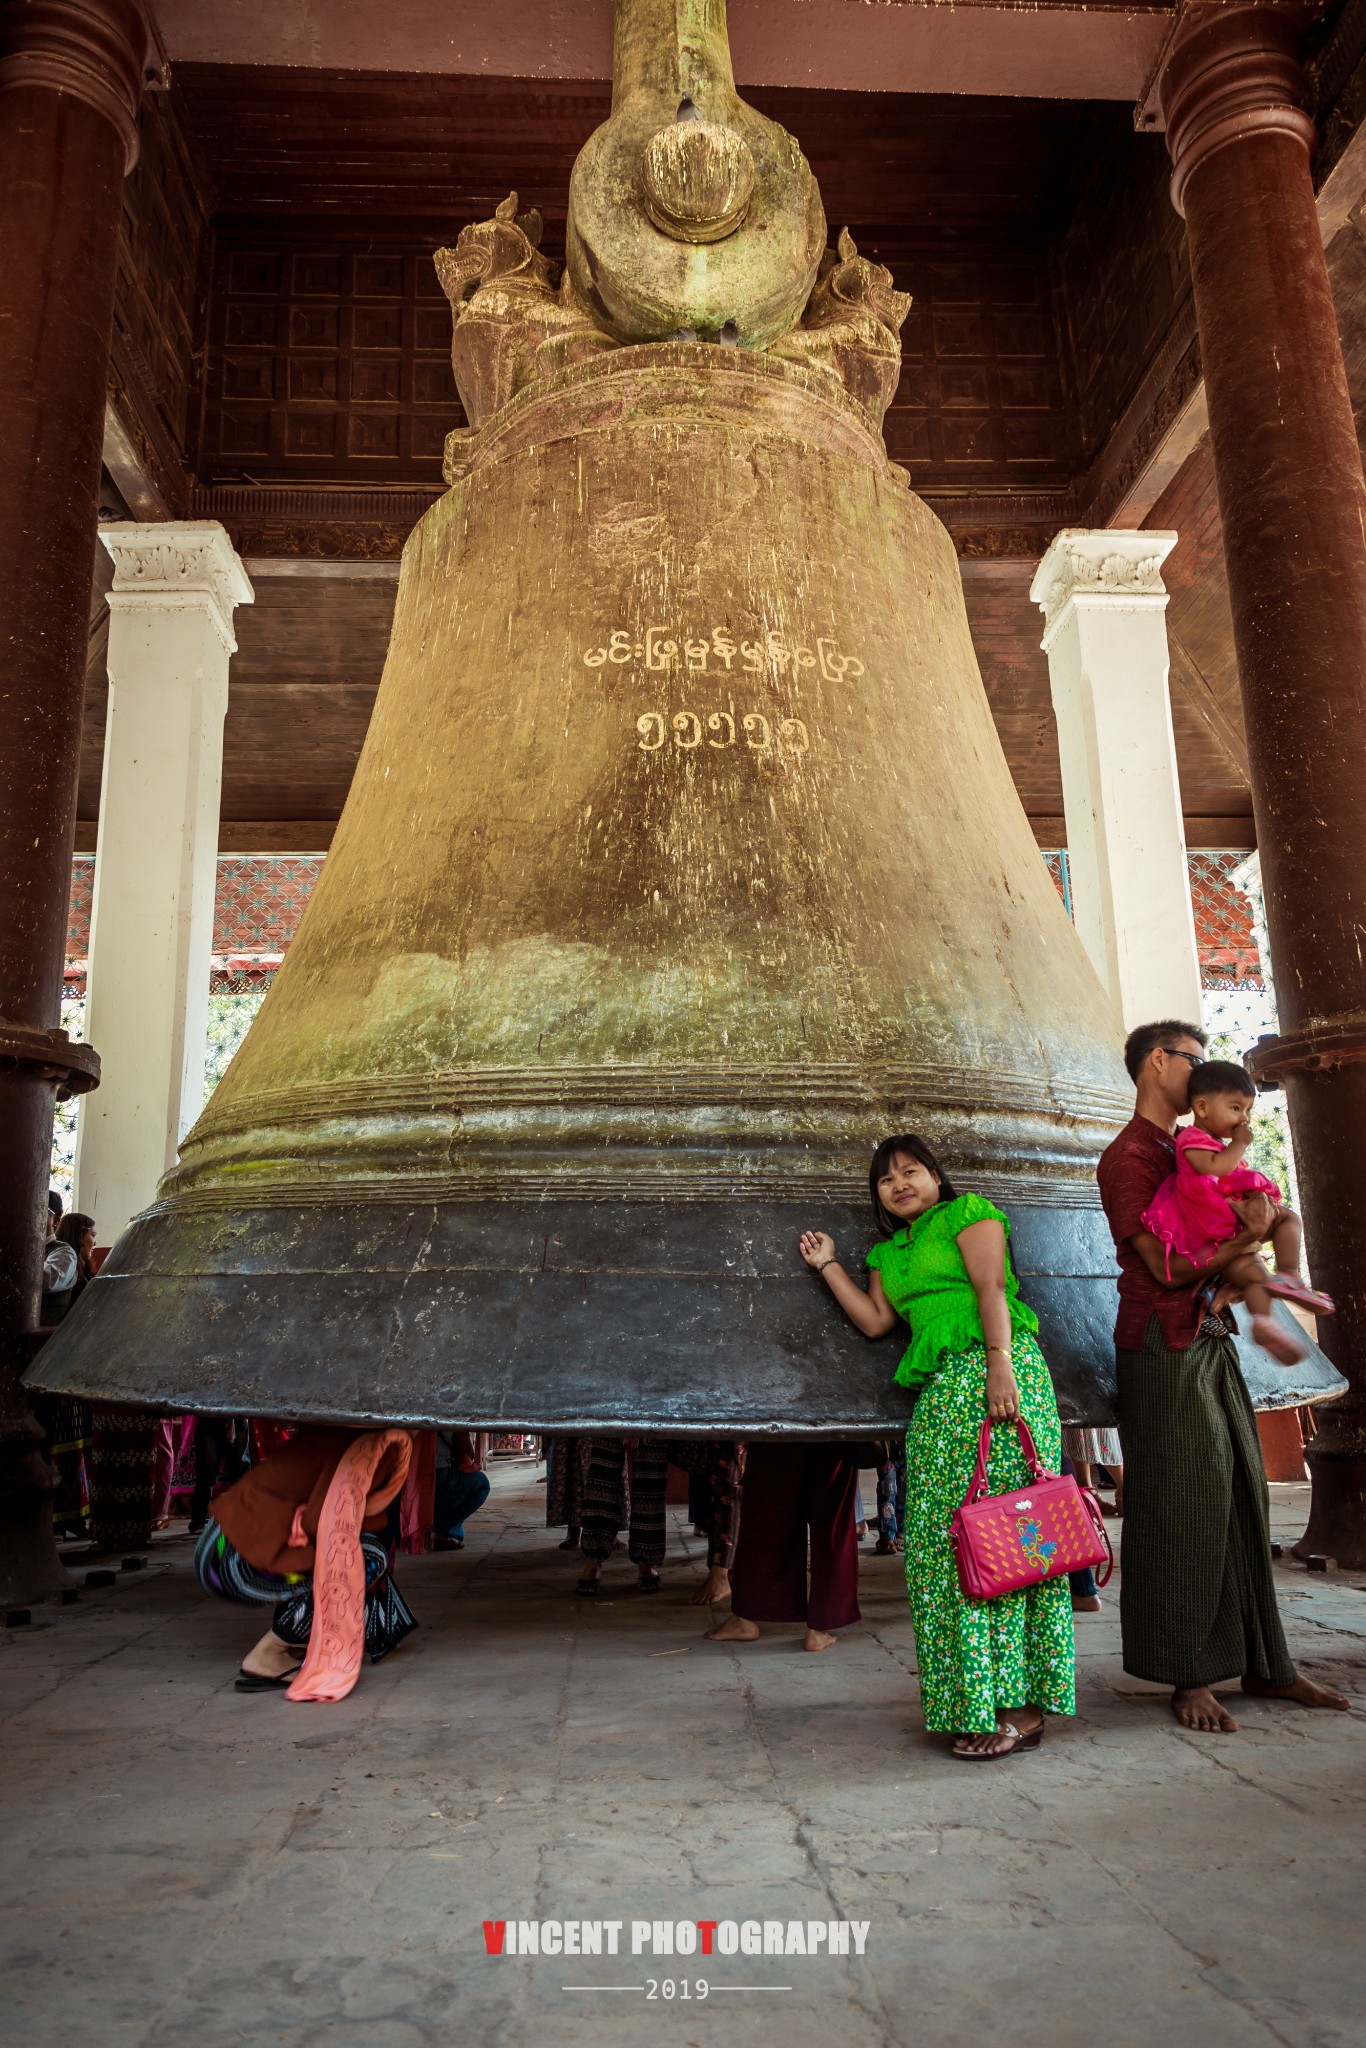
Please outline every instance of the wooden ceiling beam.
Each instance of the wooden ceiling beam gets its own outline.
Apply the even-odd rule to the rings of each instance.
[[[738,86],[774,85],[1121,101],[1139,98],[1174,16],[1175,0],[885,0],[748,0],[731,12],[730,37]],[[612,7],[608,0],[464,0],[405,0],[404,6],[376,7],[371,0],[237,0],[233,6],[206,6],[203,0],[158,0],[158,20],[172,61],[319,69],[481,75],[540,81],[610,79]]]

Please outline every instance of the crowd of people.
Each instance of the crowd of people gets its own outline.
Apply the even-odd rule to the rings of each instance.
[[[1300,1225],[1273,1182],[1245,1165],[1253,1085],[1243,1068],[1208,1059],[1201,1030],[1169,1019],[1131,1032],[1124,1051],[1136,1110],[1098,1164],[1099,1195],[1116,1244],[1118,1428],[1063,1428],[1036,1317],[1013,1270],[1008,1214],[983,1194],[957,1186],[922,1136],[901,1133],[879,1144],[868,1171],[873,1241],[860,1278],[817,1224],[794,1250],[865,1337],[910,1332],[894,1376],[915,1404],[903,1443],[762,1437],[750,1441],[587,1434],[549,1439],[545,1520],[580,1557],[577,1596],[598,1598],[608,1560],[624,1545],[641,1596],[660,1591],[670,1464],[687,1472],[689,1518],[708,1547],[697,1602],[731,1605],[707,1638],[742,1645],[773,1624],[800,1624],[805,1651],[827,1652],[858,1618],[858,1545],[870,1528],[861,1474],[876,1473],[876,1551],[901,1554],[913,1621],[924,1724],[965,1761],[998,1761],[1040,1746],[1048,1717],[1076,1713],[1073,1615],[1102,1605],[1095,1578],[1022,1521],[1032,1571],[991,1598],[970,1590],[953,1530],[969,1493],[1019,1496],[1051,1474],[1108,1480],[1125,1523],[1121,1616],[1124,1669],[1170,1689],[1176,1718],[1189,1729],[1232,1732],[1237,1724],[1211,1688],[1236,1678],[1248,1694],[1342,1709],[1348,1700],[1294,1670],[1274,1599],[1266,1481],[1253,1409],[1239,1369],[1230,1304],[1247,1301],[1253,1338],[1283,1365],[1304,1355],[1292,1321],[1275,1315],[1277,1299],[1326,1315],[1333,1305],[1302,1278]],[[59,1400],[42,1415],[58,1477],[58,1527],[137,1542],[186,1485],[199,1581],[225,1599],[273,1607],[270,1627],[243,1659],[239,1688],[337,1700],[354,1686],[364,1656],[385,1657],[417,1624],[394,1580],[400,1553],[463,1547],[466,1522],[488,1498],[487,1442],[462,1431],[288,1429],[241,1418],[156,1419]],[[89,1216],[62,1217],[55,1196],[44,1277],[44,1320],[59,1320],[90,1276],[95,1232]]]

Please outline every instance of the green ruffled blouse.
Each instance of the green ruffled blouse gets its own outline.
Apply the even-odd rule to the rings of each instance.
[[[961,1351],[984,1341],[977,1297],[957,1243],[957,1234],[973,1223],[991,1218],[1002,1224],[1006,1234],[1005,1291],[1013,1332],[1036,1334],[1039,1319],[1021,1298],[1009,1251],[1010,1222],[1004,1213],[986,1198],[970,1193],[939,1203],[869,1251],[866,1264],[880,1273],[886,1299],[911,1328],[913,1338],[894,1375],[899,1385],[919,1388],[934,1375],[943,1353]]]

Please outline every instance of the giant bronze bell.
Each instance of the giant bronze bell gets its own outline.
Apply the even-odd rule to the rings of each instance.
[[[974,658],[953,544],[882,446],[907,301],[844,234],[832,252],[813,178],[795,142],[735,95],[720,0],[618,0],[613,111],[575,167],[564,274],[538,253],[539,219],[510,201],[436,257],[455,315],[453,358],[470,425],[449,438],[446,492],[407,542],[385,675],[352,791],[316,892],[255,1024],[164,1183],[42,1358],[44,1386],[180,1409],[490,1426],[846,1431],[902,1416],[895,1345],[867,1346],[796,1259],[801,1226],[830,1226],[855,1267],[868,1241],[865,1165],[877,1138],[908,1126],[926,1134],[961,1182],[1001,1199],[1068,1414],[1108,1416],[1114,1273],[1092,1165],[1129,1105],[1114,1053],[1119,1028],[1041,860],[1003,758]]]

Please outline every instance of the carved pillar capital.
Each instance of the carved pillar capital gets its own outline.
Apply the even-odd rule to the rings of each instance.
[[[1165,610],[1169,597],[1160,571],[1178,536],[1174,532],[1112,529],[1065,529],[1056,536],[1040,562],[1031,586],[1030,597],[1045,614],[1045,651],[1074,609]]]
[[[237,647],[231,626],[235,607],[255,601],[253,587],[224,527],[217,521],[171,521],[163,522],[116,522],[102,525],[99,537],[114,562],[115,576],[107,601],[112,613],[141,607],[165,610],[204,609],[232,654]]]
[[[1311,152],[1317,134],[1307,109],[1308,90],[1298,56],[1303,23],[1282,7],[1249,1],[1249,5],[1198,5],[1190,10],[1167,55],[1157,87],[1173,169],[1171,192],[1174,207],[1184,216],[1184,191],[1193,172],[1215,152],[1255,135],[1281,134]]]
[[[76,97],[111,122],[124,144],[127,171],[135,164],[138,144],[136,120],[150,51],[150,28],[142,0],[0,0],[0,93],[15,87],[42,87]]]

